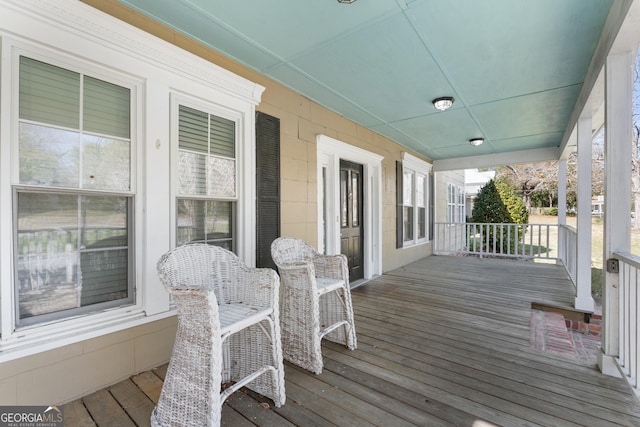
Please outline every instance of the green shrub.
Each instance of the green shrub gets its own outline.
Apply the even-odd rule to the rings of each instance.
[[[481,189],[475,199],[471,218],[474,223],[483,223],[528,224],[528,212],[524,203],[515,193],[513,188],[505,182],[497,180],[491,180]],[[507,226],[492,226],[484,225],[480,231],[482,236],[488,236],[488,240],[484,238],[482,242],[485,250],[493,249],[495,241],[496,250],[502,252],[508,249],[513,254],[525,230],[524,226],[517,228],[517,233],[512,233],[508,236]],[[473,249],[479,250],[475,246],[478,242],[469,242],[469,246]],[[509,242],[497,242],[501,237],[505,239],[509,238]]]

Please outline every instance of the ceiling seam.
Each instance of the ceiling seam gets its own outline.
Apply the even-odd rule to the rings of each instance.
[[[193,10],[206,16],[231,33],[239,37],[269,56],[279,61],[278,66],[287,66],[299,73],[306,78],[324,88],[357,109],[377,120],[380,124],[367,126],[352,119],[353,122],[370,129],[385,125],[389,127],[428,153],[425,157],[433,159],[435,155],[433,149],[425,148],[419,141],[375,114],[329,87],[291,63],[291,61],[297,59],[301,54],[295,55],[288,60],[265,48],[223,22],[189,1],[182,3]],[[360,25],[335,37],[328,39],[305,51],[314,50],[347,36],[372,23],[379,22],[399,13],[395,11],[381,15],[375,19],[364,22]],[[252,66],[228,52],[217,49],[204,40],[189,34],[189,36],[212,49],[219,51],[251,69],[263,73],[276,67],[275,65],[262,69]],[[341,116],[344,115],[340,112],[335,110],[308,95],[302,95]],[[300,94],[297,90],[284,82],[272,76],[266,76]],[[174,29],[178,29],[153,14],[154,19]],[[402,14],[407,7],[405,3],[398,0],[398,5]],[[401,145],[405,144],[394,140],[391,136],[382,135]],[[124,0],[130,7],[134,8],[128,1]],[[413,148],[416,152],[420,152],[417,148]]]
[[[558,86],[558,87],[521,94],[516,95],[508,97],[478,103],[468,106],[468,108],[486,105],[498,102],[512,100],[529,96],[547,93],[569,88],[580,87],[582,86],[584,82],[575,83],[563,86]]]
[[[291,64],[291,62],[303,56],[308,55],[310,51],[315,51],[335,42],[345,38],[358,31],[371,25],[387,19],[390,17],[398,15],[400,12],[392,11],[381,15],[373,19],[364,22],[359,25],[354,27],[347,31],[345,31],[336,36],[324,40],[311,47],[307,48],[303,51],[297,53],[286,59],[279,56],[276,57],[283,59],[279,64],[270,66],[264,69],[264,71],[268,71],[279,66]]]
[[[477,127],[479,128],[482,135],[471,135],[468,137],[480,136],[485,138],[485,142],[488,142],[492,150],[495,152],[495,149],[491,143],[492,139],[490,136],[482,126],[479,121],[471,111],[469,105],[461,94],[461,92],[455,82],[442,62],[436,51],[432,46],[428,38],[419,31],[414,22],[414,16],[411,14],[409,9],[402,11],[409,24],[426,49],[429,53],[447,81],[452,87],[456,95]]]

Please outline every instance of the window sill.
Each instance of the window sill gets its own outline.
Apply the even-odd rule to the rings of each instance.
[[[141,308],[133,306],[124,308],[116,309],[92,315],[87,315],[43,325],[31,326],[17,330],[8,339],[0,341],[0,363],[6,362],[95,338],[104,335],[120,331],[176,315],[174,310],[168,311],[150,316],[146,316],[145,312]]]
[[[406,242],[404,243],[401,249],[406,249],[413,248],[431,243],[431,241],[429,240],[420,240],[420,241],[408,243]]]

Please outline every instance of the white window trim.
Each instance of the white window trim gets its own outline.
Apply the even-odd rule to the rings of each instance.
[[[15,90],[18,67],[12,60],[15,47],[41,54],[50,63],[82,70],[95,77],[108,76],[109,81],[135,82],[136,89],[132,96],[135,119],[132,125],[131,139],[136,142],[136,150],[131,157],[136,173],[132,177],[132,193],[136,197],[134,206],[136,301],[134,305],[21,328],[17,333],[13,329],[15,314],[13,271],[13,227],[12,174],[16,174],[15,151],[10,144],[0,144],[0,268],[0,363],[155,321],[176,314],[170,308],[169,297],[162,286],[155,270],[157,258],[171,248],[168,214],[170,207],[169,190],[170,178],[166,172],[170,162],[169,95],[173,89],[196,94],[203,98],[212,99],[228,108],[244,112],[244,119],[238,130],[238,138],[245,142],[240,148],[238,155],[246,159],[243,171],[255,170],[255,109],[265,88],[75,0],[58,0],[54,2],[25,2],[21,0],[4,0],[0,20],[0,92],[4,94],[0,100],[0,137],[2,141],[15,141],[17,118],[17,97]],[[246,221],[238,220],[244,236],[241,257],[249,264],[255,263],[255,215],[251,208],[244,208],[248,212]],[[251,207],[255,196],[254,176],[240,173],[238,187],[243,197],[237,202]]]
[[[414,228],[412,240],[403,240],[403,248],[408,247],[413,247],[419,245],[429,243],[429,213],[428,202],[430,195],[428,181],[430,172],[432,168],[431,164],[414,156],[406,152],[402,152],[402,158],[403,170],[409,170],[414,174],[413,183],[413,222]],[[417,182],[416,177],[417,175],[421,175],[425,177],[424,185],[425,209],[425,218],[426,234],[424,238],[418,238],[418,210],[416,198],[416,188],[415,186]]]
[[[141,167],[140,143],[142,134],[137,124],[142,121],[140,94],[143,90],[143,81],[133,76],[114,72],[97,64],[90,64],[66,53],[45,48],[18,40],[2,37],[2,75],[14,76],[3,80],[3,88],[9,86],[11,95],[8,110],[10,114],[2,115],[2,128],[10,130],[6,135],[3,131],[2,140],[11,142],[3,145],[3,152],[0,156],[0,167],[8,172],[9,178],[0,180],[0,202],[4,208],[0,213],[2,227],[0,231],[4,237],[0,249],[0,263],[3,267],[0,276],[0,328],[2,336],[0,344],[3,351],[20,348],[31,343],[40,343],[50,337],[56,337],[63,340],[65,336],[93,330],[100,325],[111,325],[123,318],[134,319],[143,315],[142,298],[144,290],[141,286],[141,270],[133,268],[133,302],[123,307],[109,309],[87,314],[80,314],[36,324],[23,326],[16,330],[16,304],[14,248],[13,187],[20,186],[19,180],[18,141],[19,57],[23,55],[38,60],[118,84],[131,90],[132,119],[131,128],[131,189],[126,194],[132,197],[134,204],[133,208],[132,233],[142,229],[141,219],[134,213],[141,210],[143,204],[138,196],[136,175]],[[130,259],[134,262],[141,255],[140,240],[134,236],[134,252]],[[4,155],[8,149],[11,155]],[[12,81],[5,85],[5,80]]]
[[[255,171],[255,138],[244,138],[248,134],[255,134],[248,130],[255,127],[255,113],[252,109],[249,113],[245,111],[231,109],[219,104],[184,93],[173,91],[170,96],[171,100],[171,121],[172,125],[171,140],[171,219],[172,226],[171,241],[171,247],[177,246],[175,229],[176,219],[176,200],[179,196],[177,187],[178,175],[178,114],[179,104],[189,107],[233,121],[236,125],[235,145],[236,155],[236,197],[225,198],[221,197],[213,197],[209,200],[228,200],[236,203],[236,214],[232,232],[236,253],[247,265],[255,266],[255,241],[256,237],[255,224],[255,205],[251,202],[255,200],[255,181],[251,171]],[[251,228],[246,224],[254,224]]]

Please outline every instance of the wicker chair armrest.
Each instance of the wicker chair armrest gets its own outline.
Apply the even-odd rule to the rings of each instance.
[[[314,293],[318,290],[315,281],[316,274],[314,265],[309,262],[295,262],[293,263],[287,263],[279,266],[279,273],[284,286],[299,288]]]
[[[229,287],[226,293],[226,302],[231,303],[242,303],[265,307],[277,307],[280,284],[280,279],[276,272],[272,269],[264,268],[247,268],[238,275],[236,282]]]
[[[318,254],[313,260],[316,271],[316,275],[319,277],[326,277],[344,280],[348,284],[348,265],[346,256],[342,254],[332,255],[322,255]]]
[[[191,321],[195,319],[203,319],[205,307],[209,306],[210,314],[218,323],[217,327],[219,328],[218,311],[218,302],[214,292],[212,290],[204,288],[193,288],[182,287],[178,288],[172,288],[168,290],[172,296],[176,304],[179,316],[185,316],[182,318]]]

